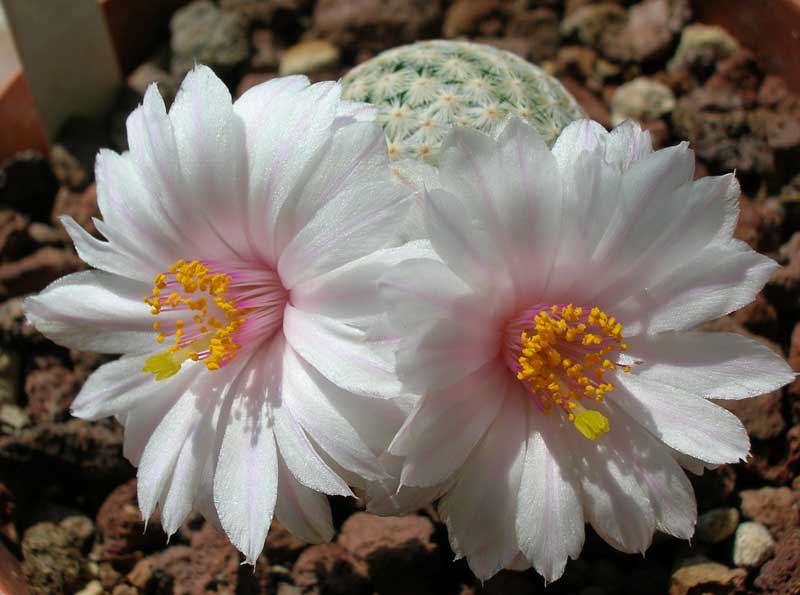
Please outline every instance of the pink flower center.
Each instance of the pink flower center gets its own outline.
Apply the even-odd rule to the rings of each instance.
[[[166,272],[155,276],[153,292],[143,300],[151,307],[151,314],[160,318],[153,323],[153,329],[159,332],[155,340],[159,343],[172,342],[166,351],[147,358],[143,371],[153,374],[158,381],[176,374],[186,360],[202,361],[209,371],[218,370],[237,357],[246,345],[253,345],[272,336],[281,326],[284,308],[288,295],[275,271],[264,267],[224,261],[190,261],[178,260]]]
[[[615,354],[626,350],[621,324],[598,308],[586,308],[560,304],[546,305],[539,304],[525,310],[511,321],[506,329],[504,356],[507,366],[531,394],[534,402],[544,414],[558,407],[583,435],[590,439],[599,439],[608,429],[608,420],[600,413],[585,406],[586,401],[602,402],[606,394],[614,389],[614,385],[606,380],[604,374],[618,370]],[[629,366],[622,366],[624,372],[630,372]]]

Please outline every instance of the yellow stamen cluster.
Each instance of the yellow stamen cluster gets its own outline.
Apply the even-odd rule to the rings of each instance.
[[[152,294],[143,300],[151,307],[151,314],[158,315],[165,310],[183,309],[191,321],[180,319],[175,322],[175,329],[170,333],[160,331],[156,338],[157,343],[164,343],[171,334],[174,342],[166,351],[148,358],[143,371],[154,374],[157,380],[162,380],[175,374],[187,359],[194,361],[202,359],[208,370],[217,370],[226,361],[234,358],[240,347],[233,339],[233,335],[244,323],[247,310],[237,309],[234,302],[225,296],[232,279],[227,274],[213,273],[208,267],[197,261],[178,260],[167,272],[155,276]],[[195,323],[193,330],[201,336],[189,340],[184,337],[185,325]],[[174,278],[181,290],[166,292],[170,276]],[[152,328],[159,332],[162,328],[162,321],[155,321]]]
[[[533,327],[521,333],[521,350],[518,360],[520,368],[517,376],[540,401],[546,412],[558,405],[567,413],[567,417],[585,437],[595,440],[608,430],[608,421],[600,413],[585,408],[579,403],[585,396],[597,402],[602,402],[605,394],[614,389],[614,385],[604,379],[604,375],[609,371],[616,371],[618,367],[608,356],[613,352],[626,350],[620,322],[595,307],[585,314],[584,309],[571,304],[564,306],[553,305],[549,311],[541,311],[533,318]],[[628,373],[631,369],[626,366],[621,369]]]

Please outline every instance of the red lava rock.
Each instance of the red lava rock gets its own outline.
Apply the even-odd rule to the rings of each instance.
[[[188,595],[192,593],[192,588],[195,577],[192,565],[192,548],[188,546],[176,545],[170,547],[163,551],[152,555],[147,558],[151,565],[153,576],[150,586],[153,593],[169,593],[175,595]]]
[[[18,258],[29,252],[32,243],[28,232],[30,223],[29,219],[23,215],[15,211],[9,209],[0,211],[0,261],[6,261]]]
[[[787,487],[766,487],[756,490],[746,490],[741,492],[741,510],[744,516],[765,525],[771,532],[776,539],[780,539],[786,532],[796,528],[800,528],[800,494]]]
[[[367,568],[365,563],[354,556],[347,550],[338,544],[331,543],[312,546],[306,549],[295,562],[292,573],[294,582],[302,591],[303,595],[351,595],[370,594],[373,590],[367,577]]]
[[[45,341],[44,337],[31,325],[27,323],[22,307],[23,298],[17,297],[0,303],[0,330],[5,338],[11,343],[20,347],[26,344],[33,344]]]
[[[277,71],[283,50],[276,43],[275,36],[271,30],[267,29],[255,29],[251,36],[251,43],[254,49],[254,53],[250,61],[250,65],[254,70],[261,71]]]
[[[397,45],[436,35],[438,23],[442,16],[441,0],[356,0],[344,3],[337,0],[318,0],[314,9],[312,27],[310,37],[327,39],[341,48],[351,48],[357,45],[360,49],[381,50]]]
[[[753,55],[749,51],[740,49],[733,55],[721,61],[717,64],[714,72],[704,86],[711,90],[719,90],[736,94],[743,106],[750,107],[756,104],[761,83],[762,75]]]
[[[286,564],[295,561],[302,551],[308,544],[291,533],[279,522],[273,518],[267,537],[265,548],[265,552],[272,564]]]
[[[555,12],[551,10],[542,8],[514,14],[513,18],[509,20],[506,30],[506,38],[525,42],[529,47],[526,58],[536,63],[556,57],[560,42],[560,38],[558,25],[559,21]]]
[[[3,540],[8,544],[15,545],[18,543],[19,537],[13,521],[13,515],[15,507],[14,496],[8,487],[4,484],[0,482],[0,548]]]
[[[22,566],[31,595],[70,595],[79,589],[85,572],[85,561],[72,535],[66,530],[52,523],[45,522],[31,526],[25,531],[21,547],[24,561]]]
[[[774,557],[764,565],[755,581],[755,585],[763,595],[796,595],[800,590],[800,530],[795,529],[787,533],[776,545]]]
[[[11,595],[28,595],[29,593],[21,566],[17,560],[0,541],[0,593]]]
[[[18,154],[2,164],[0,171],[0,206],[13,209],[29,217],[33,220],[42,222],[48,220],[53,199],[58,189],[58,182],[52,171],[48,162],[42,155],[34,151],[27,151]]]
[[[779,250],[779,261],[783,266],[774,272],[767,285],[771,301],[780,308],[784,307],[790,310],[797,309],[797,301],[800,296],[800,232],[796,232]]]
[[[678,135],[688,139],[699,157],[725,171],[739,170],[761,174],[768,174],[774,170],[774,158],[766,139],[751,130],[748,121],[748,114],[738,96],[727,91],[710,89],[703,86],[680,98],[672,115],[672,120]]]
[[[97,234],[92,217],[101,217],[97,202],[96,185],[92,183],[83,191],[75,192],[66,187],[60,189],[56,197],[51,217],[52,223],[61,228],[59,217],[66,215],[71,216],[78,224],[92,234]]]
[[[800,322],[795,325],[792,333],[788,361],[789,364],[795,372],[800,372]],[[788,388],[788,392],[796,397],[800,395],[800,378],[797,378]]]
[[[752,398],[737,400],[716,400],[715,402],[736,415],[742,422],[752,438],[760,440],[766,440],[778,437],[786,430],[786,424],[781,411],[782,390],[778,390],[767,394]]]
[[[574,97],[587,114],[589,118],[598,122],[607,129],[611,127],[611,117],[606,103],[601,100],[575,80],[569,77],[561,77],[560,80],[564,86]]]
[[[762,335],[774,336],[778,331],[779,324],[777,312],[775,308],[762,293],[759,293],[754,301],[733,314],[733,319],[745,326],[749,330]]]
[[[53,481],[59,478],[63,481],[67,476],[74,487],[75,482],[88,482],[99,483],[124,481],[133,474],[133,469],[122,455],[122,428],[111,419],[94,422],[71,418],[68,422],[43,424],[19,431],[13,435],[0,436],[0,465],[6,465],[19,470],[11,472],[39,475]]]
[[[674,45],[675,35],[688,20],[691,14],[691,8],[687,0],[645,0],[630,7],[626,24],[621,30],[610,30],[603,33],[600,43],[600,51],[606,56],[615,61],[645,63],[655,61],[666,57]]]
[[[337,542],[358,558],[367,561],[369,576],[378,591],[382,593],[406,593],[412,590],[417,593],[437,593],[437,578],[441,571],[442,562],[437,546],[433,541],[434,526],[428,518],[416,514],[402,517],[379,517],[362,511],[349,517],[342,526]]]
[[[50,247],[43,247],[32,254],[14,262],[0,264],[0,294],[4,293],[10,297],[29,293],[43,289],[48,284],[64,275],[87,268],[84,262],[76,255],[71,252]]]
[[[43,369],[34,370],[29,373],[25,382],[25,392],[28,398],[27,411],[33,422],[39,424],[67,419],[70,405],[80,389],[81,383],[72,371],[62,366],[54,366]]]
[[[151,550],[166,544],[166,539],[157,516],[149,520],[145,532],[145,522],[142,518],[137,502],[136,492],[137,486],[135,479],[122,484],[110,493],[100,508],[97,515],[97,528],[102,536],[103,546],[103,556],[106,560],[126,562],[135,561],[142,557],[142,550]]]
[[[482,34],[487,35],[498,34],[496,30],[492,33],[487,32],[486,26],[490,26],[491,19],[501,22],[504,18],[504,3],[499,0],[457,0],[450,5],[445,14],[442,30],[443,36],[447,38],[454,38],[460,36]]]

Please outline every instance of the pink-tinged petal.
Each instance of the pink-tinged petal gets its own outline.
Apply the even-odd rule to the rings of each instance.
[[[637,377],[648,381],[683,390],[705,398],[718,399],[742,399],[769,393],[793,381],[796,375],[783,358],[764,345],[742,335],[731,333],[710,333],[682,332],[632,337],[628,342],[628,349],[624,358],[626,362],[641,362],[634,365]]]
[[[80,258],[89,265],[100,270],[146,283],[150,282],[160,271],[160,267],[154,262],[149,259],[144,261],[137,255],[132,254],[117,242],[102,241],[94,237],[87,232],[69,216],[63,216],[60,220],[71,239]],[[96,220],[96,223],[103,223]]]
[[[162,502],[171,479],[177,461],[186,441],[191,435],[197,424],[217,406],[221,395],[234,380],[239,370],[238,366],[231,366],[216,379],[219,385],[210,385],[201,381],[196,382],[178,398],[157,426],[148,440],[140,461],[137,476],[137,493],[139,505],[144,518],[149,518],[156,509],[157,504]]]
[[[277,245],[280,251],[312,220],[320,209],[332,201],[340,200],[342,196],[357,195],[363,192],[363,187],[375,182],[389,184],[388,169],[388,160],[382,128],[377,123],[364,122],[348,125],[333,132],[332,137],[321,150],[325,155],[309,173],[309,177],[293,189],[279,214],[276,225]],[[376,196],[370,196],[369,200],[381,199]]]
[[[222,81],[206,66],[198,65],[186,75],[179,92],[169,112],[181,171],[186,181],[186,195],[178,198],[184,202],[183,207],[197,214],[196,222],[206,235],[212,238],[215,246],[225,246],[231,252],[241,257],[252,257],[257,251],[248,243],[242,222],[248,219],[248,176],[243,123],[234,113],[230,93]]]
[[[390,169],[393,179],[413,193],[413,203],[410,207],[406,218],[398,232],[401,242],[413,241],[427,238],[425,228],[424,214],[425,210],[425,190],[432,190],[440,187],[438,169],[423,162],[413,159],[406,159],[392,162]]]
[[[351,324],[364,326],[385,311],[378,288],[380,279],[393,267],[401,262],[411,259],[436,256],[428,242],[419,241],[396,248],[389,248],[377,251],[352,261],[329,272],[297,285],[292,290],[292,305],[300,310],[346,321]]]
[[[314,216],[294,237],[285,248],[278,263],[278,271],[287,289],[291,289],[300,283],[324,274],[360,257],[398,241],[398,225],[406,216],[413,197],[405,188],[388,180],[372,177],[345,189],[319,209]]]
[[[512,379],[501,362],[493,361],[450,387],[423,396],[398,432],[389,447],[389,453],[405,457],[400,480],[401,485],[421,487],[429,487],[443,482],[459,469],[498,414]]]
[[[145,402],[159,398],[163,394],[183,394],[205,368],[198,364],[185,365],[178,374],[157,383],[152,375],[142,371],[148,355],[143,356],[129,356],[102,365],[90,375],[71,406],[72,415],[85,419],[97,419],[111,415],[117,415],[142,406]]]
[[[624,435],[620,437],[621,451],[625,464],[639,479],[640,484],[647,494],[655,515],[656,529],[680,539],[689,539],[693,535],[697,516],[697,507],[692,486],[686,475],[672,456],[669,448],[659,443],[646,431],[628,417],[621,408],[611,406],[614,411],[614,431]]]
[[[125,157],[129,160],[141,187],[136,189],[136,195],[146,194],[148,198],[141,206],[129,207],[136,214],[132,217],[146,230],[159,230],[159,235],[175,250],[182,248],[191,252],[203,248],[209,235],[198,233],[205,228],[187,202],[191,198],[186,181],[181,170],[173,129],[162,98],[154,83],[145,94],[142,105],[129,115],[127,122],[127,135],[130,151]],[[118,205],[124,198],[124,194],[112,199]],[[98,202],[104,193],[98,184]],[[116,177],[109,175],[108,180],[110,185],[115,182]],[[140,218],[140,212],[146,208],[146,218]],[[120,233],[126,229],[120,226]]]
[[[318,444],[322,451],[339,465],[370,480],[382,479],[384,474],[376,459],[376,455],[337,406],[339,400],[346,398],[347,393],[330,382],[296,353],[289,345],[284,348],[282,398],[292,416],[303,429],[314,443]]]
[[[623,172],[628,170],[637,162],[653,152],[652,142],[650,132],[642,129],[639,124],[631,120],[627,120],[612,130],[606,138],[606,144],[605,157],[606,161],[616,166]]]
[[[638,161],[622,176],[616,208],[592,257],[593,262],[603,264],[616,261],[622,253],[635,254],[650,245],[653,238],[650,229],[655,225],[664,225],[665,213],[674,213],[674,206],[670,201],[678,189],[692,180],[694,169],[694,153],[684,143],[651,154]]]
[[[372,105],[367,103],[347,100],[341,100],[336,113],[336,119],[334,122],[334,127],[341,127],[349,125],[356,122],[370,122],[375,120],[377,116],[377,109]]]
[[[322,459],[301,426],[285,407],[272,408],[274,424],[274,431],[282,462],[292,476],[293,481],[299,481],[302,485],[315,491],[333,495],[352,496],[352,492],[347,485]]]
[[[334,530],[330,506],[325,495],[307,487],[295,478],[279,454],[278,461],[278,487],[277,500],[275,506],[275,516],[282,525],[294,535],[309,543],[321,543],[330,541],[334,534]]]
[[[160,509],[162,526],[167,535],[173,535],[193,509],[198,490],[201,484],[204,470],[214,449],[220,407],[217,399],[212,397],[197,404],[200,415],[189,431],[176,459],[169,483],[165,489]]]
[[[493,325],[488,325],[479,319],[443,319],[423,332],[404,338],[397,349],[397,373],[407,391],[417,394],[440,389],[453,384],[497,357],[501,349],[502,337],[497,335],[498,329]]]
[[[395,374],[392,351],[385,346],[368,341],[365,332],[335,319],[302,311],[287,305],[284,317],[283,332],[289,344],[297,353],[327,379],[341,389],[361,395],[387,398],[401,394],[401,386]]]
[[[248,366],[238,377],[230,390],[231,394],[230,409],[221,413],[220,424],[221,439],[213,483],[214,504],[224,531],[233,544],[244,554],[247,563],[254,564],[263,548],[273,515],[278,489],[278,459],[268,400],[276,397],[280,389],[281,375],[280,351],[273,346],[255,355],[252,361],[261,364]]]
[[[458,555],[466,557],[468,564],[479,579],[486,579],[511,563],[519,551],[516,535],[517,497],[522,476],[525,453],[526,420],[525,403],[515,391],[509,391],[498,416],[463,468],[457,480],[440,501],[439,511],[447,526],[452,548]]]
[[[729,243],[738,215],[739,184],[732,174],[726,176],[705,178],[686,184],[667,197],[654,203],[648,210],[648,217],[632,224],[629,240],[623,245],[623,249],[602,265],[604,273],[585,298],[591,301],[599,303],[617,303],[649,286],[666,273],[685,263],[689,263],[709,245]]]
[[[137,164],[132,153],[119,154],[103,149],[97,156],[95,170],[98,206],[103,217],[102,226],[97,227],[110,243],[121,252],[145,263],[171,262],[177,259],[184,238],[175,227],[175,221],[169,214],[168,207],[164,206],[143,177],[141,169]],[[134,114],[138,114],[137,118],[142,121],[144,108],[140,107]]]
[[[557,162],[560,172],[568,174],[581,155],[587,154],[603,158],[605,157],[609,133],[599,123],[586,119],[572,121],[560,134],[552,148],[552,152]]]
[[[715,244],[702,251],[691,261],[682,263],[649,286],[643,287],[637,293],[616,306],[613,311],[617,318],[624,323],[626,337],[644,333],[654,334],[666,331],[687,329],[709,320],[721,317],[742,307],[753,300],[779,265],[771,259],[755,252],[742,242],[733,241],[726,245]]]
[[[329,81],[305,87],[305,77],[289,77],[262,89],[256,88],[236,102],[234,109],[244,123],[250,182],[249,205],[249,226],[244,230],[258,246],[261,257],[274,265],[280,256],[277,229],[278,217],[285,204],[318,165],[331,138],[340,98],[340,86]]]
[[[641,486],[640,479],[629,467],[629,459],[638,445],[631,443],[626,431],[622,428],[625,421],[611,415],[608,408],[600,408],[608,418],[612,429],[597,441],[590,441],[574,434],[573,449],[575,460],[581,463],[575,474],[580,478],[583,496],[584,514],[595,530],[603,539],[617,549],[627,553],[642,553],[649,547],[656,524],[655,513],[646,489]],[[576,431],[572,428],[566,427],[561,431]]]
[[[379,458],[381,464],[389,475],[387,480],[368,482],[365,491],[366,510],[371,513],[383,516],[395,516],[409,514],[423,508],[436,500],[446,491],[452,480],[433,486],[424,488],[407,486],[401,486],[399,480],[403,463],[403,458],[386,453]]]
[[[528,421],[527,447],[519,493],[516,529],[520,550],[547,582],[555,581],[562,576],[568,558],[577,559],[584,543],[584,520],[581,488],[569,439],[574,430],[562,421],[558,414],[543,415],[538,409],[528,406]]]
[[[427,254],[411,254],[412,258],[397,264],[381,277],[378,284],[382,301],[392,326],[403,335],[424,331],[437,321],[449,319],[458,319],[466,325],[474,325],[481,328],[483,333],[496,326],[497,320],[502,318],[502,312],[496,312],[486,295],[474,295],[474,291],[443,263]],[[397,250],[407,252],[407,245]]]
[[[151,351],[158,346],[155,340],[156,333],[152,330],[153,318],[142,298],[150,293],[151,288],[140,282],[99,271],[87,271],[68,275],[52,283],[39,294],[25,299],[24,308],[27,319],[42,333],[55,342],[71,348],[106,353],[122,353],[133,354]]]
[[[615,381],[616,387],[613,392],[613,401],[641,425],[669,447],[693,457],[712,464],[730,463],[745,459],[749,451],[749,441],[747,433],[742,424],[735,415],[699,396],[680,388],[659,383],[638,375],[635,369],[631,373],[618,375]]]

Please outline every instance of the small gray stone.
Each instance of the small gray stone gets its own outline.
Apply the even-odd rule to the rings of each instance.
[[[754,522],[743,522],[737,529],[734,541],[733,554],[734,564],[739,567],[755,568],[760,566],[774,554],[775,542],[769,531],[764,525]]]
[[[207,65],[220,74],[225,74],[249,58],[249,47],[245,23],[237,14],[223,12],[209,0],[196,0],[175,13],[170,22],[172,56],[171,71],[174,76],[181,78],[198,63]]]
[[[15,432],[21,430],[30,425],[31,421],[27,413],[18,405],[5,403],[7,404],[0,404],[0,430],[7,432]]]
[[[714,25],[693,24],[685,27],[682,32],[680,42],[676,51],[668,66],[668,70],[673,71],[688,69],[695,71],[706,72],[712,70],[716,63],[734,54],[739,48],[738,42],[722,28]]]
[[[640,77],[618,87],[611,100],[611,116],[612,122],[615,126],[628,119],[644,122],[655,120],[669,113],[675,108],[676,100],[672,90],[662,83],[646,77]]]
[[[338,67],[340,60],[340,49],[328,41],[319,39],[304,41],[289,48],[284,52],[280,60],[279,73],[283,75],[310,73]]]
[[[702,514],[698,518],[696,532],[697,537],[701,542],[712,544],[721,542],[734,534],[739,523],[740,517],[739,511],[736,508],[730,507],[728,508],[718,508],[710,510]]]

